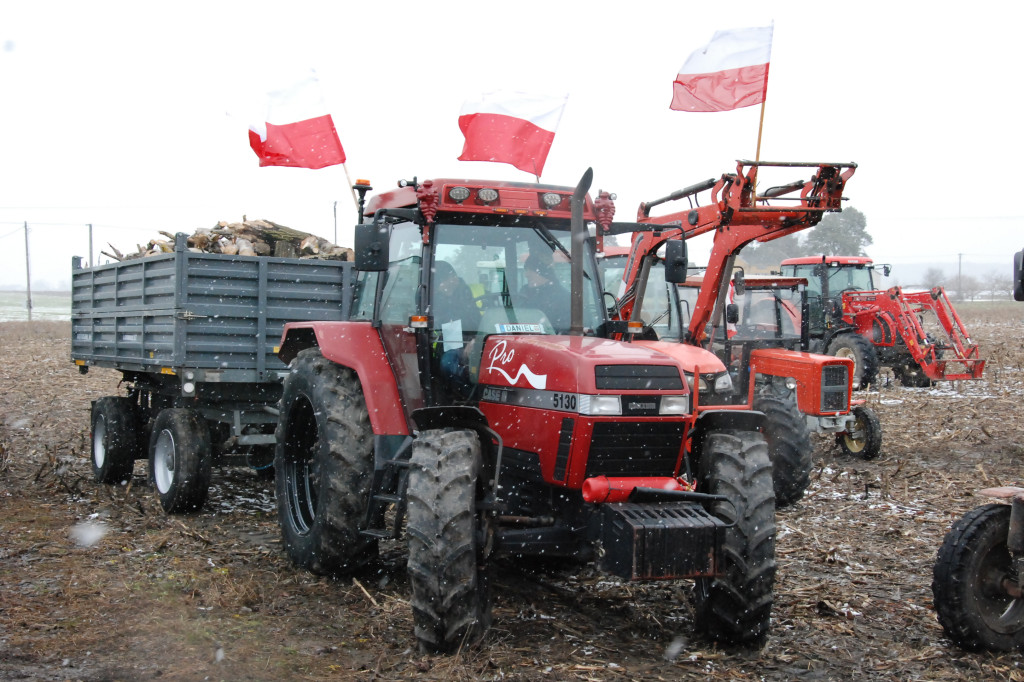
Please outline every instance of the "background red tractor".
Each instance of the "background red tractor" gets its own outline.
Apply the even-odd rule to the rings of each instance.
[[[905,386],[928,387],[935,381],[981,378],[984,362],[943,288],[939,286],[924,292],[908,292],[896,286],[883,291],[876,288],[874,280],[875,265],[866,257],[814,256],[783,260],[782,275],[801,277],[808,279],[810,308],[809,331],[811,350],[854,360],[854,382],[859,387],[874,383],[880,366],[889,366]],[[882,265],[887,275],[890,268]]]

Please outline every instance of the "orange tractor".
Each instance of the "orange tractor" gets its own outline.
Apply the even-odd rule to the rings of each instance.
[[[783,275],[807,278],[809,283],[810,299],[809,330],[812,350],[851,359],[855,361],[854,380],[857,387],[875,382],[880,366],[889,366],[905,386],[926,387],[938,380],[976,379],[981,377],[985,364],[942,286],[921,292],[908,292],[896,286],[884,291],[876,288],[873,280],[874,264],[866,257],[816,256],[787,259],[781,263]]]
[[[882,431],[876,415],[860,400],[851,404],[851,360],[806,352],[806,328],[803,324],[806,280],[795,278],[744,278],[738,269],[733,278],[735,256],[751,241],[768,241],[817,224],[824,210],[809,212],[795,221],[785,201],[813,201],[814,183],[845,183],[854,170],[854,164],[783,164],[740,161],[736,174],[701,183],[640,206],[638,223],[664,225],[661,231],[637,231],[628,254],[615,247],[608,248],[603,259],[605,277],[620,279],[612,314],[657,337],[709,349],[727,365],[737,390],[725,395],[708,395],[702,406],[711,410],[724,404],[759,411],[766,415],[765,433],[771,454],[777,505],[784,506],[799,500],[809,482],[813,451],[808,429],[835,433],[847,451],[868,459],[879,455]],[[673,255],[659,256],[657,251],[677,238],[689,239],[712,231],[714,243],[709,263],[702,276],[686,277],[686,268],[672,263]],[[807,183],[799,182],[768,190],[754,202],[752,193],[759,167],[816,167],[820,173]],[[649,216],[652,207],[670,200],[692,199],[703,190],[712,190],[712,199],[706,206],[658,217]],[[609,282],[605,290],[617,290]]]
[[[1024,488],[1006,486],[982,490],[979,494],[998,500],[970,511],[955,523],[945,537],[934,564],[932,588],[934,608],[945,633],[956,645],[968,650],[1015,651],[1024,647]],[[1024,251],[1014,254],[1014,300],[1024,302]]]

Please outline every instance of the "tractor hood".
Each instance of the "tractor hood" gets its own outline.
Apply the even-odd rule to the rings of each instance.
[[[647,341],[630,343],[591,337],[549,336],[515,336],[493,335],[486,339],[480,363],[478,379],[480,384],[577,393],[636,392],[688,393],[682,372],[693,374],[696,367],[701,374],[722,372],[726,370],[719,359],[705,349],[677,343]]]

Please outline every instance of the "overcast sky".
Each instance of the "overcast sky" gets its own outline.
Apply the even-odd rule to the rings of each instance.
[[[979,3],[953,11],[931,2],[844,3],[538,2],[238,2],[37,2],[0,1],[0,286],[25,283],[24,221],[28,221],[33,281],[55,286],[69,279],[71,255],[88,255],[87,223],[93,224],[96,252],[112,244],[124,252],[159,236],[158,230],[189,232],[224,221],[261,217],[334,240],[336,203],[339,244],[350,245],[355,209],[341,165],[323,169],[261,168],[247,141],[248,112],[274,78],[315,68],[348,157],[348,174],[389,190],[400,178],[459,177],[533,181],[534,177],[505,164],[457,161],[464,142],[456,121],[465,99],[497,88],[570,95],[543,174],[545,183],[574,185],[588,166],[595,168],[594,187],[618,194],[616,219],[633,221],[638,203],[735,169],[735,159],[755,157],[759,106],[726,113],[670,112],[673,77],[690,52],[708,42],[716,29],[775,24],[761,159],[794,161],[856,161],[860,166],[847,187],[848,203],[866,214],[875,261],[895,263],[1010,263],[1010,253],[1024,247],[1024,199],[1014,178],[1024,154],[1021,132],[1019,38],[1024,3]]]

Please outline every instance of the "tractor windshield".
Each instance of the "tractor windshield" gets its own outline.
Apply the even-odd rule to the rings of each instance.
[[[430,301],[433,329],[443,337],[445,346],[462,343],[463,337],[501,333],[565,334],[570,330],[570,231],[566,229],[507,227],[441,224],[435,227],[433,292]],[[596,330],[604,320],[601,304],[600,281],[596,274],[592,257],[584,258],[583,330]]]

